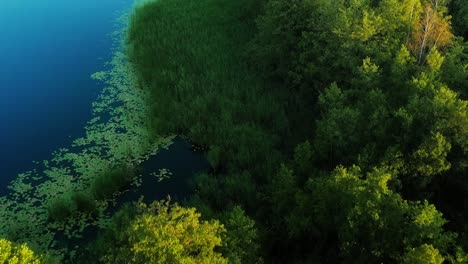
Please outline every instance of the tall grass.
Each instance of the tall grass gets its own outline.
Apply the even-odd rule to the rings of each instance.
[[[247,0],[161,0],[144,4],[136,9],[132,15],[127,39],[130,60],[134,63],[141,81],[152,92],[154,124],[154,129],[161,133],[179,133],[189,136],[194,142],[209,146],[216,146],[212,154],[223,159],[214,161],[214,167],[229,163],[231,169],[259,167],[253,164],[262,164],[260,171],[275,163],[275,159],[279,155],[274,146],[280,143],[280,136],[287,128],[287,123],[281,102],[270,87],[266,86],[258,74],[249,68],[248,43],[253,38],[256,28],[254,19],[259,11],[261,1]]]

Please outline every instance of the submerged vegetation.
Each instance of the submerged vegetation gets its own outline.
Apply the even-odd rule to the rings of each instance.
[[[468,183],[464,176],[468,174],[468,51],[465,1],[419,0],[313,0],[158,0],[138,3],[130,15],[124,50],[116,51],[111,70],[92,75],[109,86],[93,106],[95,117],[89,124],[86,137],[76,140],[72,150],[64,149],[56,152],[52,160],[44,163],[43,174],[35,171],[20,175],[11,185],[11,195],[0,199],[0,235],[18,243],[26,243],[37,252],[75,263],[451,263],[468,263],[468,207]],[[205,151],[212,170],[194,177],[195,191],[179,205],[161,200],[148,205],[140,201],[127,205],[112,216],[106,209],[122,190],[140,184],[135,168],[148,157],[169,144],[174,134],[183,135]],[[99,237],[85,246],[68,247],[56,237],[63,235],[68,239],[80,238],[88,226],[100,227]],[[162,182],[172,175],[161,169],[155,176]]]

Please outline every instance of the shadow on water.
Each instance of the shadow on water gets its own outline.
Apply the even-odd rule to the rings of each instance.
[[[193,191],[193,176],[198,173],[209,170],[210,166],[203,152],[193,151],[190,143],[180,138],[176,138],[171,146],[167,149],[163,149],[156,155],[139,165],[143,168],[142,181],[140,186],[124,193],[120,196],[117,203],[117,207],[120,208],[122,204],[138,200],[142,196],[144,196],[144,201],[148,203],[157,200],[166,199],[169,195],[172,201],[179,201],[184,198]]]

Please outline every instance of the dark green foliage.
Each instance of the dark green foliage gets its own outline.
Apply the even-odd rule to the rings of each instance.
[[[243,173],[226,175],[215,177],[217,176],[206,174],[202,174],[196,177],[196,189],[197,195],[201,198],[213,208],[220,210],[224,208],[233,206],[237,204],[242,204],[248,208],[255,208],[257,192],[255,183],[252,177],[247,171]]]
[[[300,174],[302,175],[306,175],[312,170],[312,166],[313,156],[314,155],[312,147],[308,140],[307,141],[303,143],[296,146],[294,153],[294,159],[295,171]]]
[[[444,231],[443,227],[446,222],[434,206],[425,202],[413,202],[404,200],[401,196],[388,189],[387,182],[393,177],[381,169],[377,169],[363,177],[358,167],[354,167],[350,169],[337,168],[332,175],[309,179],[304,188],[295,187],[295,192],[291,196],[296,198],[289,202],[289,210],[285,210],[281,213],[284,217],[290,243],[294,243],[293,251],[295,256],[305,255],[306,258],[322,258],[322,262],[343,263],[392,263],[401,261],[401,257],[406,251],[425,243],[433,244],[439,251],[447,253],[453,245],[456,235]],[[271,187],[272,197],[277,197],[282,187],[276,184]],[[294,187],[287,190],[293,191]]]
[[[120,242],[126,237],[125,230],[129,227],[129,223],[134,220],[138,212],[135,206],[126,203],[117,213],[115,213],[107,229],[100,231],[96,240],[87,245],[83,250],[79,251],[74,260],[78,263],[101,263],[101,257],[105,254],[117,254],[119,247],[123,246],[124,244]]]
[[[74,206],[73,206],[77,211],[82,212],[88,213],[92,213],[96,212],[97,208],[96,206],[96,202],[94,199],[94,197],[86,193],[82,192],[76,192],[71,195],[71,201]]]
[[[222,160],[222,156],[221,149],[217,146],[212,146],[207,154],[207,158],[209,162],[213,169],[218,169],[220,165],[220,161]]]
[[[68,197],[62,197],[55,200],[50,204],[48,206],[48,217],[50,221],[63,221],[70,217],[74,212],[71,202]]]
[[[114,194],[130,184],[135,176],[133,168],[125,166],[114,168],[103,172],[95,177],[93,182],[91,186],[91,191],[96,199],[100,200],[110,198]]]
[[[441,69],[441,76],[442,80],[448,84],[453,90],[459,93],[462,98],[466,100],[468,97],[468,42],[464,42],[461,38],[457,38],[453,43],[450,48],[450,52],[445,56],[444,62]]]
[[[70,217],[74,216],[79,213],[91,214],[95,213],[97,209],[96,202],[94,197],[88,193],[84,192],[72,192],[70,193],[61,195],[51,202],[48,206],[48,217],[50,221],[64,221]]]
[[[450,12],[453,18],[453,25],[455,30],[458,35],[463,36],[467,41],[468,39],[468,5],[467,1],[463,0],[452,0],[449,7],[450,7]]]
[[[233,207],[233,208],[222,213],[219,218],[221,223],[226,227],[227,233],[224,239],[223,253],[228,259],[230,264],[248,264],[250,263],[255,264],[263,263],[263,260],[259,256],[258,232],[255,225],[255,222],[246,215],[243,209],[238,206]]]

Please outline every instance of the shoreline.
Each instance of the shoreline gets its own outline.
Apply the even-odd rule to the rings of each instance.
[[[0,233],[2,237],[11,239],[19,243],[25,243],[37,252],[48,252],[54,256],[73,255],[73,250],[69,251],[65,248],[61,249],[56,237],[61,233],[69,239],[79,238],[86,228],[92,226],[105,226],[109,218],[105,211],[115,198],[98,201],[98,214],[96,218],[88,214],[79,214],[62,223],[51,223],[47,218],[47,208],[51,202],[73,191],[85,191],[90,188],[94,177],[107,168],[123,162],[128,164],[137,165],[156,154],[160,148],[167,148],[172,142],[173,136],[157,139],[153,139],[147,129],[147,108],[146,103],[147,97],[143,89],[135,89],[136,84],[132,67],[126,57],[125,36],[128,24],[128,18],[133,6],[116,19],[116,23],[120,25],[119,30],[110,33],[113,39],[111,50],[111,60],[105,63],[110,69],[94,73],[91,78],[101,83],[102,89],[98,97],[92,104],[92,115],[84,129],[85,135],[72,141],[69,148],[60,148],[53,152],[51,158],[36,164],[44,167],[42,171],[35,169],[20,174],[8,185],[9,193],[4,196],[0,197]]]

